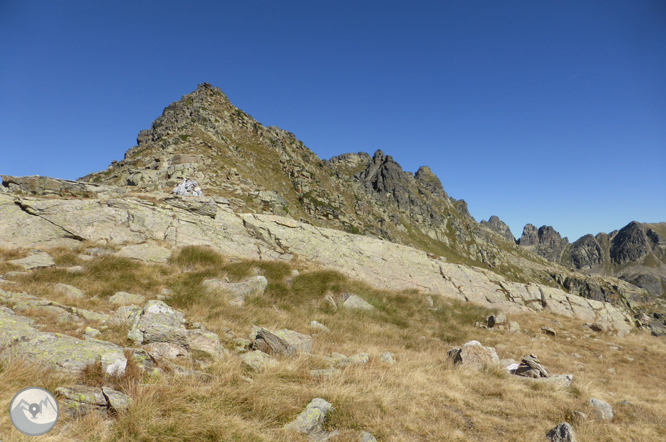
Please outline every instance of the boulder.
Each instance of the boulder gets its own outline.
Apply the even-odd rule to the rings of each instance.
[[[477,341],[470,341],[463,345],[462,347],[453,349],[448,352],[449,357],[453,359],[454,364],[460,364],[462,367],[474,369],[480,369],[487,366],[498,365],[500,361],[495,349],[491,347],[486,347]]]
[[[29,256],[25,258],[7,261],[11,264],[22,267],[26,270],[29,270],[37,268],[50,267],[55,266],[55,262],[51,256],[47,253],[40,250],[36,250]]]
[[[142,346],[146,351],[154,357],[158,358],[175,359],[179,357],[189,357],[189,353],[187,349],[180,345],[164,342],[155,342]]]
[[[81,416],[88,413],[93,412],[107,413],[109,411],[119,412],[128,409],[133,400],[127,395],[107,387],[94,387],[76,386],[74,387],[60,387],[56,389],[56,394],[61,398],[60,402],[64,410],[75,417]]]
[[[172,190],[172,194],[176,195],[189,196],[203,196],[203,192],[196,181],[185,178],[181,184],[180,184]]]
[[[504,325],[507,321],[506,315],[502,312],[492,315],[488,316],[486,319],[487,326],[488,328],[492,328],[496,326],[497,325]]]
[[[263,276],[256,276],[242,282],[232,283],[217,279],[207,279],[202,282],[202,286],[208,291],[214,293],[218,293],[230,296],[230,304],[238,306],[243,305],[246,299],[250,296],[259,296],[263,294],[268,284],[267,279]]]
[[[63,295],[70,299],[83,299],[85,294],[79,289],[70,285],[65,284],[61,283],[55,284],[54,290],[55,292]]]
[[[267,353],[291,355],[297,352],[309,353],[312,348],[313,340],[311,336],[303,334],[287,329],[272,331],[260,327],[256,334],[253,345],[253,349],[262,351]]]
[[[548,432],[546,436],[551,442],[577,442],[572,426],[568,423],[561,423]]]
[[[542,326],[541,329],[541,331],[545,334],[552,336],[556,336],[556,332],[552,327]]]
[[[530,355],[523,358],[521,363],[518,367],[513,373],[519,376],[527,377],[532,378],[547,378],[551,376],[541,363],[536,355]]]
[[[377,440],[371,433],[364,431],[362,431],[360,437],[360,442],[377,442]]]
[[[613,418],[613,411],[612,406],[605,402],[595,398],[591,398],[588,402],[592,409],[592,416],[597,419],[607,421],[611,421]]]
[[[121,257],[138,260],[151,263],[166,263],[172,254],[172,250],[152,244],[145,243],[143,244],[125,246],[114,255]]]
[[[387,351],[382,354],[380,358],[381,361],[388,364],[393,364],[396,362],[393,354],[392,353]]]
[[[120,305],[141,304],[145,302],[145,297],[141,295],[137,295],[124,292],[116,292],[115,294],[108,298],[108,301],[113,304]]]
[[[257,372],[262,372],[268,369],[278,365],[278,362],[267,354],[258,350],[248,352],[241,355],[240,357],[244,365],[253,370]]]
[[[304,411],[299,414],[295,420],[285,426],[285,429],[294,430],[306,437],[311,442],[322,442],[327,440],[337,433],[337,431],[326,433],[323,426],[328,414],[334,411],[334,407],[328,402],[320,398],[314,398],[307,406]]]
[[[223,351],[218,336],[202,327],[193,329],[186,328],[186,322],[183,313],[173,309],[162,301],[152,300],[147,302],[135,325],[128,334],[128,338],[140,344],[163,343],[174,344],[183,347],[189,351],[196,350],[204,352],[215,358],[223,357]]]
[[[310,327],[315,329],[321,332],[327,333],[330,332],[330,329],[324,325],[318,322],[313,320],[308,324]]]
[[[375,306],[373,306],[358,296],[354,294],[345,293],[343,296],[344,302],[343,300],[342,306],[349,309],[364,310],[373,310]]]

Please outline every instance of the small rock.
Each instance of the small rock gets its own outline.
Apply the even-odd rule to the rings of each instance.
[[[351,365],[360,365],[365,364],[369,362],[369,354],[362,352],[339,361],[336,365],[339,367],[345,367]]]
[[[106,369],[106,373],[111,376],[124,376],[128,360],[124,358],[120,358],[108,365]]]
[[[153,342],[142,347],[153,356],[158,358],[175,359],[179,357],[188,357],[189,353],[186,348],[180,345],[164,342]]]
[[[94,328],[90,327],[86,327],[84,335],[94,338],[100,335],[101,333],[100,331]]]
[[[509,333],[519,333],[521,330],[521,328],[517,321],[508,321],[508,329]]]
[[[102,393],[106,399],[108,404],[109,408],[117,412],[123,411],[129,408],[132,403],[132,399],[127,395],[123,393],[113,390],[107,387],[102,387]]]
[[[307,406],[303,412],[298,415],[294,421],[286,425],[284,428],[294,430],[304,435],[311,441],[325,441],[333,435],[325,432],[323,426],[328,414],[334,411],[333,405],[321,398],[314,398]]]
[[[552,442],[576,442],[577,440],[574,434],[572,426],[568,423],[561,423],[547,433],[547,438]]]
[[[346,308],[350,309],[363,310],[374,310],[374,306],[373,306],[358,296],[354,294],[343,294],[345,299],[342,305]]]
[[[506,316],[503,312],[499,312],[499,313],[492,315],[488,316],[486,319],[487,326],[488,328],[492,328],[496,326],[497,325],[505,324],[507,320]]]
[[[269,368],[273,367],[278,365],[278,362],[265,353],[261,351],[256,350],[254,351],[248,352],[241,355],[240,357],[243,363],[249,368],[257,372],[262,372]]]
[[[147,244],[129,245],[124,247],[116,253],[116,256],[148,262],[155,263],[166,263],[172,254],[172,250],[152,244]]]
[[[331,294],[329,292],[324,298],[324,302],[328,305],[335,311],[337,310],[337,304]]]
[[[110,303],[118,305],[143,304],[145,301],[145,297],[141,295],[137,295],[124,292],[118,292],[107,299]]]
[[[530,355],[524,358],[523,358],[521,363],[516,370],[514,374],[521,376],[532,378],[546,378],[550,377],[549,373],[541,363],[536,355]]]
[[[310,370],[310,374],[313,378],[314,377],[326,379],[339,374],[342,372],[338,369],[334,368],[330,368],[328,369],[324,369]]]
[[[246,281],[235,283],[230,283],[226,281],[218,279],[207,279],[202,282],[203,287],[210,292],[223,294],[230,296],[230,304],[238,306],[243,305],[249,296],[258,296],[263,295],[268,284],[267,279],[263,276],[255,276]]]
[[[85,268],[81,266],[69,266],[71,267],[66,267],[65,270],[69,273],[83,273],[85,270]]]
[[[574,423],[581,423],[586,421],[587,419],[587,415],[584,413],[580,411],[574,411],[572,416]]]
[[[467,368],[478,369],[491,365],[495,365],[499,364],[499,358],[494,348],[482,346],[478,341],[469,341],[460,348],[455,348],[448,352],[449,357],[453,359],[453,362]]]
[[[253,348],[268,353],[273,353],[289,355],[299,352],[309,353],[312,348],[313,340],[311,336],[303,334],[287,329],[272,331],[261,327],[256,334],[256,338],[253,344]]]
[[[613,418],[613,410],[611,406],[607,403],[603,401],[599,400],[595,398],[591,398],[588,402],[593,409],[593,415],[596,419],[600,419],[606,421],[611,421]]]
[[[309,326],[316,329],[326,333],[330,332],[330,329],[324,325],[314,320],[309,323]]]
[[[364,431],[361,432],[361,437],[360,442],[377,442],[377,440],[371,433]]]
[[[25,258],[14,260],[7,261],[11,264],[22,267],[26,270],[45,267],[50,267],[55,266],[55,262],[51,256],[47,253],[40,250],[37,250],[29,256]]]
[[[542,328],[541,326],[541,331],[546,334],[552,336],[556,336],[556,331],[551,327],[543,326]]]
[[[387,351],[382,354],[380,358],[381,361],[388,364],[393,364],[396,362],[392,353]]]
[[[57,283],[54,288],[55,292],[59,293],[65,296],[70,299],[83,299],[84,297],[83,292],[77,288],[67,284]]]

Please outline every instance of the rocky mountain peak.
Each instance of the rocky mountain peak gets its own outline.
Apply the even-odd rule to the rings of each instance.
[[[536,253],[550,261],[559,261],[566,247],[569,243],[568,238],[562,238],[560,234],[551,226],[543,226],[538,229],[533,224],[527,224],[524,228],[522,236],[518,241],[518,245],[531,249]]]
[[[510,229],[508,225],[501,221],[499,217],[492,215],[488,221],[482,220],[480,224],[484,226],[497,233],[508,241],[512,242],[516,242],[515,238]]]

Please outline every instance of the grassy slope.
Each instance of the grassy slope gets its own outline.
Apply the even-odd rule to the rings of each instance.
[[[187,248],[167,265],[147,266],[107,256],[85,262],[67,250],[51,251],[59,265],[83,265],[86,272],[75,275],[60,269],[43,269],[26,276],[16,276],[12,291],[23,290],[66,303],[50,290],[51,283],[63,282],[77,286],[87,294],[76,306],[103,311],[112,309],[105,298],[119,289],[153,298],[166,286],[175,292],[168,303],[184,310],[188,319],[201,322],[222,337],[227,327],[239,337],[246,337],[252,324],[313,333],[306,323],[315,319],[330,327],[331,333],[317,334],[312,354],[280,359],[279,368],[262,373],[248,372],[235,356],[213,364],[205,370],[214,376],[210,382],[168,376],[125,383],[121,386],[135,401],[129,412],[111,419],[99,415],[75,419],[63,416],[52,434],[29,440],[53,441],[200,441],[204,440],[287,441],[299,439],[280,428],[296,416],[313,397],[323,397],[336,406],[328,425],[341,431],[340,441],[358,440],[358,430],[368,430],[380,440],[398,441],[465,440],[478,441],[542,440],[546,431],[571,417],[575,409],[590,413],[585,401],[593,396],[613,404],[616,416],[612,424],[589,421],[575,425],[578,441],[662,441],[666,436],[666,372],[662,369],[666,351],[665,342],[638,333],[622,338],[592,333],[578,321],[555,316],[526,314],[510,318],[519,321],[524,333],[511,334],[474,328],[489,313],[484,309],[439,298],[435,299],[436,310],[429,309],[425,299],[410,292],[397,293],[376,290],[361,281],[352,281],[335,272],[320,270],[304,262],[286,263],[233,261],[202,248]],[[446,356],[449,348],[473,339],[497,348],[500,358],[516,358],[535,353],[552,373],[574,373],[575,379],[571,389],[561,390],[512,377],[495,368],[471,373],[451,365]],[[229,306],[225,300],[202,293],[198,285],[203,278],[227,276],[236,281],[255,273],[264,274],[270,282],[265,296],[251,300],[242,308]],[[14,392],[30,384],[50,388],[87,380],[14,364],[0,365],[0,408],[6,408]],[[310,378],[308,370],[325,367],[321,357],[333,351],[349,355],[364,351],[372,355],[368,365],[346,368],[341,375],[325,381]],[[320,302],[325,293],[339,293],[352,290],[376,306],[374,312],[334,311]],[[12,429],[6,414],[0,415],[0,433],[4,442],[28,440]],[[109,330],[103,337],[130,347],[122,330]],[[20,252],[1,252],[0,273],[13,270],[5,259],[20,257]],[[396,365],[384,365],[378,358],[385,350],[396,354]],[[538,332],[544,324],[556,328],[558,335],[550,338]],[[54,319],[31,312],[48,329]],[[80,331],[65,328],[62,332],[79,336]],[[301,271],[299,276],[291,277],[293,267]],[[626,399],[631,405],[614,405]],[[233,352],[233,343],[222,341]],[[620,346],[620,350],[612,350],[610,343]]]

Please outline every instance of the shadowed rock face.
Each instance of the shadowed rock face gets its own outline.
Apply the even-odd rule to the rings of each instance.
[[[629,262],[636,262],[643,258],[651,251],[650,246],[650,242],[645,232],[640,223],[632,222],[621,229],[613,239],[610,249],[610,254],[611,262],[616,265],[620,265]]]
[[[603,263],[603,252],[601,247],[593,235],[589,234],[582,237],[571,245],[570,260],[572,265],[578,269],[587,270],[599,265]]]
[[[527,224],[524,229],[521,237],[518,241],[519,245],[525,247],[552,262],[559,262],[561,256],[565,249],[569,243],[567,238],[562,238],[560,234],[551,226],[543,226],[538,229],[532,224]]]

